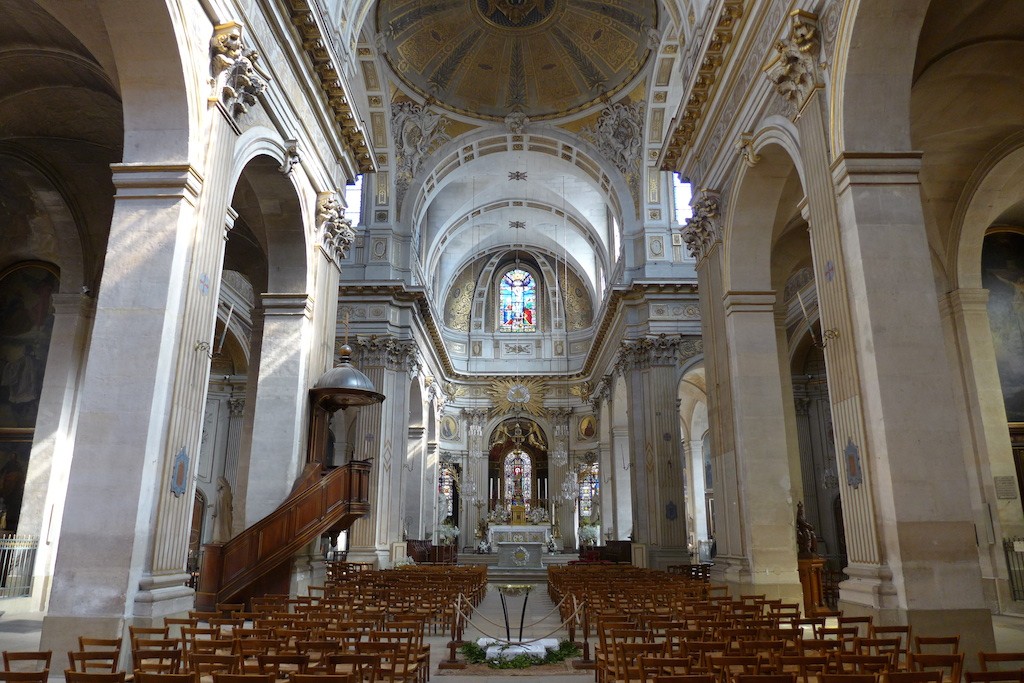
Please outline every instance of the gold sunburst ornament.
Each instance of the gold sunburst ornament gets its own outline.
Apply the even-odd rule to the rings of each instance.
[[[523,412],[538,417],[543,416],[546,412],[543,406],[543,401],[547,390],[546,383],[540,378],[511,378],[494,380],[487,391],[495,405],[491,412],[493,416],[513,412]]]

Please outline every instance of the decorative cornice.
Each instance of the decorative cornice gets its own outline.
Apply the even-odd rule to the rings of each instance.
[[[509,375],[465,373],[456,370],[453,366],[425,290],[421,288],[411,288],[396,282],[360,283],[362,284],[341,282],[339,296],[344,299],[369,296],[389,298],[398,302],[410,302],[415,304],[432,343],[446,379],[452,381],[484,381],[507,379]],[[642,282],[635,281],[627,287],[613,290],[609,296],[600,322],[594,335],[594,339],[581,371],[563,376],[566,383],[576,384],[591,377],[597,362],[599,351],[612,326],[617,310],[624,300],[640,298],[648,294],[696,294],[696,283]],[[549,374],[539,375],[551,379]],[[521,377],[528,377],[531,375],[517,375]]]
[[[341,78],[333,60],[332,40],[328,32],[323,29],[313,2],[309,0],[286,0],[291,16],[291,20],[301,35],[303,48],[308,56],[319,79],[329,107],[332,111],[344,143],[351,153],[359,173],[374,173],[377,169],[367,136],[352,104],[352,99],[346,87],[345,79]]]
[[[719,197],[718,193],[706,189],[701,191],[699,198],[693,204],[693,213],[681,229],[682,238],[690,253],[697,261],[701,261],[715,243],[721,241],[721,227]]]
[[[660,171],[677,171],[676,165],[682,156],[683,148],[690,144],[696,130],[698,121],[703,115],[713,87],[718,80],[720,70],[726,61],[726,51],[738,28],[739,20],[743,14],[743,0],[725,0],[715,25],[711,32],[711,38],[700,62],[685,106],[670,125],[670,129],[660,155]]]

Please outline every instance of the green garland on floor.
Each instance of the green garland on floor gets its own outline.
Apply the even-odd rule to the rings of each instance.
[[[486,663],[491,669],[523,669],[538,665],[559,663],[582,654],[580,648],[567,640],[562,640],[557,649],[547,651],[544,656],[524,654],[520,654],[510,658],[499,657],[488,661],[486,657],[486,649],[474,642],[467,643],[460,647],[459,651],[470,664]]]

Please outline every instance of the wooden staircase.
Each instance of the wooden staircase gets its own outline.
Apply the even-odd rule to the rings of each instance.
[[[325,534],[334,534],[347,529],[360,517],[369,512],[370,461],[353,461],[343,466],[327,469],[320,462],[309,463],[289,496],[271,513],[226,543],[204,544],[196,601],[196,610],[213,611],[217,603],[238,602],[260,593],[262,588],[275,587],[278,591],[283,580],[286,592],[291,559],[310,542]]]

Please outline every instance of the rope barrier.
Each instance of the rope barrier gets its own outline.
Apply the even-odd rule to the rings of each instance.
[[[563,599],[550,611],[538,620],[530,624],[525,625],[521,628],[530,628],[544,621],[553,613],[560,608],[562,604],[566,599],[564,596]],[[504,627],[506,625],[491,620],[482,614],[477,615],[492,625],[500,627]],[[476,608],[474,606],[472,611],[477,612]],[[463,597],[461,593],[459,597]]]
[[[584,606],[580,604],[569,617],[558,625],[555,629],[540,637],[527,640],[515,641],[494,636],[489,634],[478,626],[472,623],[471,616],[466,614],[459,605],[460,599],[453,606],[459,614],[465,621],[466,624],[471,626],[482,635],[493,640],[497,643],[503,643],[507,645],[515,645],[535,643],[547,638],[564,629],[566,624],[575,617]],[[498,624],[488,619],[482,615],[478,615],[486,621],[496,626],[504,627],[504,624]],[[459,598],[464,597],[460,594]],[[476,612],[475,607],[472,611]]]

